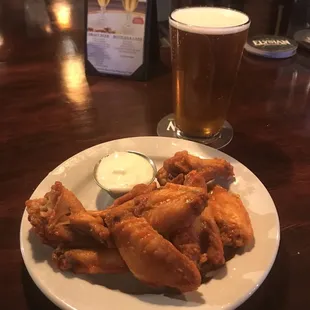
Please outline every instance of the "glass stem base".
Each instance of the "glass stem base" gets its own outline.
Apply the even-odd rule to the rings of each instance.
[[[215,135],[210,137],[197,137],[189,136],[185,134],[178,128],[176,126],[174,119],[174,114],[169,114],[160,120],[157,127],[157,132],[158,136],[173,137],[192,141],[204,144],[217,149],[220,149],[230,143],[233,137],[233,129],[231,125],[226,121],[224,122],[223,126],[219,132]]]

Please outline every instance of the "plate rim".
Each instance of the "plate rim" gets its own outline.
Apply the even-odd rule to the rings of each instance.
[[[40,186],[48,177],[51,172],[57,169],[73,158],[92,149],[111,142],[120,142],[124,140],[137,139],[145,140],[149,139],[168,140],[166,141],[176,142],[185,141],[190,144],[194,145],[198,145],[203,148],[202,152],[206,152],[209,150],[218,152],[239,163],[251,172],[262,185],[268,194],[274,207],[275,213],[276,238],[274,239],[276,248],[273,254],[269,265],[258,279],[250,292],[239,298],[237,302],[233,305],[228,305],[225,310],[235,309],[241,305],[251,297],[263,283],[266,279],[274,265],[279,249],[281,236],[280,233],[280,221],[278,211],[272,197],[262,181],[258,178],[256,174],[240,161],[220,150],[217,150],[206,145],[200,144],[196,142],[170,137],[148,136],[132,136],[123,138],[106,141],[89,147],[84,149],[79,152],[74,154],[62,162],[50,171],[41,181],[36,187],[28,199],[31,199],[33,195]],[[37,277],[32,271],[25,257],[25,252],[23,244],[23,234],[22,229],[24,221],[27,219],[27,212],[25,207],[21,219],[19,234],[19,241],[21,254],[28,273],[35,284],[44,295],[59,308],[65,310],[77,310],[76,308],[66,303],[57,296],[50,292],[46,286],[42,284],[40,277]]]

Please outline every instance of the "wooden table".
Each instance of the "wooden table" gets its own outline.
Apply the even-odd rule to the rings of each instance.
[[[67,158],[84,149],[99,143],[123,137],[150,135],[156,135],[156,125],[161,118],[172,111],[171,98],[171,82],[169,70],[163,71],[147,83],[128,81],[110,78],[85,77],[82,60],[83,40],[82,35],[83,23],[81,3],[76,3],[72,12],[70,1],[58,1],[58,5],[66,5],[71,13],[69,24],[58,22],[56,1],[50,1],[46,8],[44,2],[36,1],[25,8],[22,0],[3,0],[0,5],[0,95],[1,111],[0,134],[0,176],[1,184],[0,209],[0,308],[4,310],[17,309],[32,309],[47,310],[56,308],[39,290],[31,279],[23,263],[19,247],[19,229],[25,201],[47,173]],[[310,268],[310,119],[310,67],[309,54],[301,53],[292,59],[283,61],[270,61],[244,57],[231,109],[228,118],[235,130],[234,138],[224,151],[242,162],[258,176],[271,193],[279,213],[281,224],[281,243],[279,253],[270,274],[264,283],[257,291],[240,309],[308,309],[310,304],[309,284]],[[53,18],[50,24],[43,16]]]

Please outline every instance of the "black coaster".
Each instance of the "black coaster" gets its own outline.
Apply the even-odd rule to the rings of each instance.
[[[294,34],[294,38],[300,45],[308,50],[310,50],[310,29],[305,29],[298,31]]]
[[[187,140],[193,141],[204,144],[217,149],[220,149],[229,144],[233,137],[233,128],[226,120],[221,130],[215,137],[211,138],[203,138],[187,137],[182,134],[175,125],[174,114],[169,114],[160,120],[157,126],[157,136],[170,137],[179,138]]]
[[[298,47],[297,43],[293,40],[286,37],[269,35],[262,35],[258,36],[250,37],[247,42],[245,46],[245,50],[249,53],[259,56],[270,58],[286,58],[291,57],[296,54],[297,47]]]

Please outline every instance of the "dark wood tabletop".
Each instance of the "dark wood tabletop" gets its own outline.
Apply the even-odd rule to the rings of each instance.
[[[0,309],[36,309],[43,310],[58,309],[40,291],[31,279],[23,263],[19,246],[19,229],[25,201],[48,172],[72,155],[93,145],[118,138],[134,136],[155,135],[158,121],[167,114],[172,112],[171,93],[171,80],[169,65],[169,50],[162,50],[163,61],[167,66],[148,82],[125,81],[117,78],[85,77],[83,61],[83,1],[2,0],[0,4],[0,101],[1,105],[0,140],[0,178],[1,184],[0,209]],[[228,118],[234,129],[233,141],[222,150],[243,163],[256,174],[268,189],[277,207],[281,224],[281,245],[274,265],[266,280],[253,296],[239,308],[243,310],[270,309],[308,309],[310,305],[309,282],[310,270],[310,55],[300,50],[295,57],[285,60],[264,60],[247,55],[243,58],[237,84]],[[65,7],[70,16],[61,22],[54,15]]]

